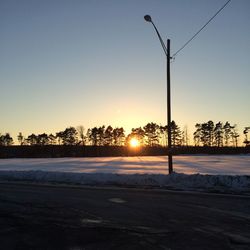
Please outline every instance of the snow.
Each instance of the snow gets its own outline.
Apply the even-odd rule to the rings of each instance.
[[[167,156],[149,156],[145,157],[108,157],[86,158],[52,158],[30,159],[0,159],[0,171],[23,171],[38,170],[52,172],[88,173],[136,174],[167,174],[168,167],[167,162]],[[250,155],[220,155],[216,156],[206,155],[182,155],[182,156],[173,156],[174,168],[176,173],[192,174],[227,175],[250,175]]]
[[[131,186],[149,186],[173,188],[173,189],[194,190],[201,189],[217,191],[250,191],[250,155],[190,155],[174,156],[173,160],[175,173],[168,176],[167,161],[167,156],[141,157],[113,157],[91,158],[66,158],[32,159],[0,159],[0,181],[29,181],[47,183],[45,182],[76,184],[89,185],[108,185]]]

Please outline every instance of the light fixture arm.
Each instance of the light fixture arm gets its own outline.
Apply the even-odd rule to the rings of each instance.
[[[152,20],[151,22],[157,34],[163,49],[166,56],[167,57],[168,56],[168,52],[164,42],[163,41],[163,40],[158,30],[154,24]]]

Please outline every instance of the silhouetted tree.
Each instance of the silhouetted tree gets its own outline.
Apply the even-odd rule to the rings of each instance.
[[[37,134],[39,135],[32,134],[28,136],[25,140],[27,144],[32,146],[37,145],[41,146],[48,145],[49,143],[49,136],[47,134],[43,133],[44,134]]]
[[[250,129],[250,127],[245,127],[244,131],[243,132],[245,136],[245,138],[243,142],[246,146],[249,146],[250,145],[250,141],[248,139],[248,133]]]
[[[68,128],[67,128],[63,131],[57,133],[56,135],[59,139],[59,141],[61,141],[63,145],[76,145],[78,142],[77,136],[77,132],[75,128],[74,127],[70,127]]]
[[[211,120],[206,123],[202,123],[201,126],[201,138],[200,138],[203,145],[204,146],[212,146],[213,142],[213,137],[214,125],[213,120],[212,122]]]
[[[88,141],[89,141],[91,145],[96,146],[97,146],[98,140],[98,129],[99,128],[95,127],[91,129],[88,129],[87,131],[87,135]]]
[[[113,131],[113,141],[115,146],[120,146],[124,145],[125,139],[125,132],[123,128],[122,127],[120,128],[115,128]]]
[[[23,145],[25,141],[24,138],[24,137],[20,131],[17,137],[18,141],[20,145]]]
[[[222,147],[223,145],[223,133],[224,135],[223,124],[220,122],[218,122],[215,126],[214,131],[214,135],[215,145],[218,147]]]
[[[32,135],[29,135],[26,139],[27,144],[32,146],[37,145],[38,139],[36,135],[34,134],[30,134]]]
[[[55,145],[56,143],[56,139],[57,137],[55,135],[51,134],[50,133],[48,137],[49,141],[49,145]]]
[[[180,146],[181,144],[182,133],[179,126],[174,122],[176,121],[172,121],[171,124],[171,138],[172,136],[171,140],[173,148],[175,146]]]
[[[61,145],[62,144],[62,140],[64,136],[63,133],[63,131],[59,132],[56,133],[56,137],[58,140],[58,144]]]
[[[104,136],[104,140],[103,145],[109,146],[113,145],[113,129],[110,125],[105,129],[104,133],[103,138]]]
[[[209,120],[211,121],[208,121],[206,127],[207,125],[208,140],[208,145],[211,146],[213,145],[214,133],[213,134],[214,130],[214,125],[213,121]]]
[[[44,146],[44,145],[48,145],[49,143],[49,136],[45,133],[37,135],[37,145]]]
[[[140,145],[144,145],[144,138],[145,134],[144,130],[140,127],[138,128],[132,128],[132,130],[130,134],[126,137],[126,144],[128,145],[131,139],[134,138],[138,140],[140,144]]]
[[[77,127],[77,131],[80,139],[79,144],[85,145],[86,141],[86,138],[84,134],[85,130],[84,126],[81,125]]]
[[[195,125],[196,130],[193,135],[194,135],[194,140],[195,146],[200,146],[202,134],[202,125],[198,123]]]
[[[232,127],[228,121],[227,121],[223,127],[224,132],[224,136],[225,146],[229,146],[229,141],[231,136],[232,128]]]
[[[232,143],[234,147],[238,147],[238,139],[239,135],[237,131],[237,126],[235,123],[235,125],[230,128],[232,128],[231,133]]]
[[[9,133],[4,134],[6,135],[1,135],[0,133],[0,146],[9,146],[13,144],[13,138],[11,137]]]
[[[200,124],[198,123],[194,126],[196,127],[196,131],[194,133],[194,138],[195,146],[199,146],[201,142],[203,146],[211,146],[213,145],[214,133],[214,125],[213,121],[210,120],[210,121]]]
[[[234,147],[238,147],[238,141],[239,135],[236,128],[236,125],[232,126],[231,126],[229,122],[227,121],[223,127],[223,122],[218,122],[214,127],[214,125],[213,121],[208,121],[207,123],[197,124],[195,125],[196,129],[194,133],[194,141],[196,146],[199,146],[201,141],[203,146],[212,146],[214,145],[220,147],[224,145],[229,146],[230,140],[231,138],[231,142]]]
[[[95,127],[91,129],[88,129],[87,136],[90,143],[95,146],[99,146],[104,145],[105,139],[104,141],[104,136],[105,126],[101,126],[103,127]]]
[[[99,146],[103,146],[105,142],[105,133],[104,135],[105,130],[105,126],[104,125],[98,128],[98,144]]]
[[[156,124],[156,123],[150,122],[152,123],[149,123],[143,127],[144,131],[144,133],[146,145],[151,146],[158,146],[159,144],[159,125]]]

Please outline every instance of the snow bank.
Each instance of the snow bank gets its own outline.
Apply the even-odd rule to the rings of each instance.
[[[192,190],[222,191],[225,192],[231,191],[235,192],[250,191],[250,176],[235,176],[213,175],[202,175],[198,174],[190,175],[174,173],[172,175],[154,174],[122,174],[100,173],[80,173],[58,172],[53,172],[41,171],[0,171],[0,181],[29,181],[43,183],[58,183],[88,185],[112,185],[119,186],[158,187],[171,189]]]

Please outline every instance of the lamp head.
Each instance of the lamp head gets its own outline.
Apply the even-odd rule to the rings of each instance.
[[[145,15],[144,18],[147,22],[152,22],[151,16],[149,15]]]

